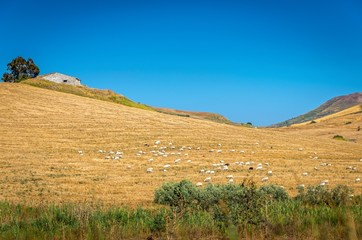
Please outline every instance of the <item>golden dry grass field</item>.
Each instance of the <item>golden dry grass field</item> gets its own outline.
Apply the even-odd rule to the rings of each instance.
[[[135,206],[152,206],[154,190],[165,182],[188,179],[195,183],[204,181],[205,177],[211,177],[213,183],[227,183],[226,176],[232,174],[236,183],[251,180],[259,184],[282,184],[290,194],[295,194],[298,184],[313,185],[319,184],[322,180],[329,180],[330,185],[344,184],[350,186],[358,194],[362,194],[362,182],[355,182],[356,177],[362,178],[362,131],[356,131],[359,124],[362,128],[362,114],[357,112],[308,125],[275,129],[270,128],[260,129],[220,124],[208,121],[175,116],[123,106],[108,102],[37,88],[22,84],[0,83],[0,199],[18,203],[36,204],[82,202]],[[220,170],[213,165],[221,162],[230,163],[228,171]],[[339,141],[332,138],[336,133],[354,141]],[[112,159],[118,150],[123,152],[123,157],[118,160]],[[261,181],[271,169],[273,173],[267,182]],[[201,169],[215,171],[215,174],[200,173]],[[259,163],[263,164],[261,170],[255,170]],[[147,168],[153,168],[153,173],[146,173]],[[166,163],[172,165],[164,172]],[[160,144],[154,145],[158,139]],[[99,153],[102,149],[107,153]],[[236,164],[244,161],[244,165]],[[350,166],[356,170],[346,168]]]

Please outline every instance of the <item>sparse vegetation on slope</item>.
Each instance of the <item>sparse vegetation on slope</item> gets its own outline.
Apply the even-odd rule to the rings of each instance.
[[[21,83],[36,87],[52,90],[60,92],[68,93],[80,96],[85,97],[121,104],[126,106],[133,107],[146,110],[154,111],[153,108],[143,104],[137,103],[125,97],[110,90],[102,90],[90,88],[83,86],[75,86],[64,84],[60,84],[45,80],[41,79],[29,79],[21,82]]]

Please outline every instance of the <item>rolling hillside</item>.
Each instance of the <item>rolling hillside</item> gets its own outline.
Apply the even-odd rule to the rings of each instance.
[[[341,96],[333,98],[320,106],[317,108],[305,114],[299,116],[295,118],[290,119],[283,122],[272,125],[272,127],[278,127],[289,126],[294,124],[306,122],[314,120],[343,110],[359,104],[362,104],[362,92],[358,92],[360,93],[354,93],[349,95]]]
[[[64,84],[60,84],[38,78],[33,79],[29,79],[21,82],[23,84],[31,85],[32,86],[67,93],[90,98],[112,102],[123,105],[137,108],[146,110],[155,111],[166,114],[175,115],[185,117],[208,120],[220,123],[233,124],[232,122],[220,114],[204,112],[194,112],[186,111],[164,108],[158,108],[135,102],[122,95],[116,93],[110,90],[103,90],[95,89],[84,86],[73,86]]]
[[[90,98],[34,87],[24,84],[14,84],[0,83],[0,200],[6,200],[17,203],[24,202],[28,204],[78,202],[102,203],[107,205],[152,206],[154,190],[164,182],[188,179],[195,183],[202,182],[207,177],[212,176],[212,183],[227,183],[226,175],[233,174],[235,182],[254,181],[259,185],[270,183],[283,185],[291,195],[296,193],[296,187],[300,184],[318,184],[323,180],[328,179],[331,186],[338,184],[347,184],[358,193],[362,193],[362,184],[354,181],[356,177],[361,177],[362,162],[361,141],[337,141],[318,129],[302,129],[298,128],[262,129],[246,128],[148,111]],[[221,171],[217,165],[222,161],[229,164],[229,170]],[[273,176],[269,176],[268,182],[261,182],[269,170],[273,170]],[[213,175],[199,173],[202,169],[216,171]],[[354,133],[356,129],[344,129],[344,136]],[[346,166],[357,166],[357,171],[346,170]],[[263,170],[254,170],[260,162],[263,166]],[[153,168],[153,173],[146,173],[147,168]],[[307,177],[302,176],[304,172],[310,173]],[[326,166],[319,166],[324,163],[331,164]]]
[[[336,122],[343,123],[347,125],[352,123],[351,121],[347,121],[347,118],[348,120],[350,115],[353,116],[357,116],[361,114],[362,112],[362,105],[358,105],[351,107],[341,111],[316,119],[313,120],[313,122],[308,122],[300,123],[292,125],[293,126],[302,126],[310,124],[320,123],[327,122]]]

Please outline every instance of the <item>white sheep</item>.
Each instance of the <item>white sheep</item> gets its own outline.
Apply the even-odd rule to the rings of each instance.
[[[309,173],[305,172],[301,174],[304,176],[308,176],[308,174]]]
[[[181,160],[182,159],[177,159],[173,162],[176,164],[180,162]]]
[[[267,172],[268,176],[272,176],[273,174],[274,173],[270,170]]]
[[[330,180],[322,180],[320,184],[322,186],[328,185],[329,181]]]
[[[167,164],[162,167],[165,169],[170,168],[172,166],[169,164]]]
[[[228,183],[231,184],[235,183],[234,182],[234,179],[230,178],[232,179],[228,179]]]
[[[228,179],[233,179],[233,175],[229,175],[225,177]]]
[[[208,177],[204,179],[204,182],[211,182],[211,177]]]
[[[146,172],[148,173],[152,173],[153,172],[153,168],[147,168]]]
[[[162,142],[160,140],[156,140],[155,143],[155,145],[158,145]]]
[[[269,178],[268,177],[264,177],[263,179],[262,177],[262,182],[265,182],[269,180]]]
[[[196,185],[197,187],[201,187],[203,185],[202,182],[197,182]]]
[[[360,178],[356,178],[355,181],[356,182],[360,182]]]
[[[149,162],[153,162],[155,160],[152,158],[147,161]]]

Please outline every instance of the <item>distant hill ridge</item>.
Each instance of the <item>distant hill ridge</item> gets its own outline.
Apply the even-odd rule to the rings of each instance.
[[[357,105],[362,104],[362,92],[358,92],[352,94],[341,96],[336,97],[329,100],[317,108],[311,111],[297,117],[278,123],[271,126],[272,127],[282,127],[305,122],[312,121],[319,118],[339,112],[346,109]]]
[[[161,113],[167,114],[194,118],[208,120],[220,123],[233,124],[235,124],[225,117],[221,115],[216,113],[204,112],[198,112],[190,111],[178,110],[166,108],[153,108],[157,111]]]
[[[135,102],[122,95],[116,93],[110,90],[103,90],[95,89],[80,85],[81,86],[74,86],[66,84],[55,83],[55,82],[45,80],[41,78],[33,78],[35,79],[30,79],[20,82],[23,84],[31,85],[32,86],[57,91],[95,99],[112,102],[120,104],[131,107],[152,111],[156,111],[162,113],[171,115],[175,115],[183,117],[187,117],[211,121],[219,123],[234,124],[234,123],[225,117],[221,115],[216,113],[202,112],[195,112],[163,108],[152,107],[147,105]]]

